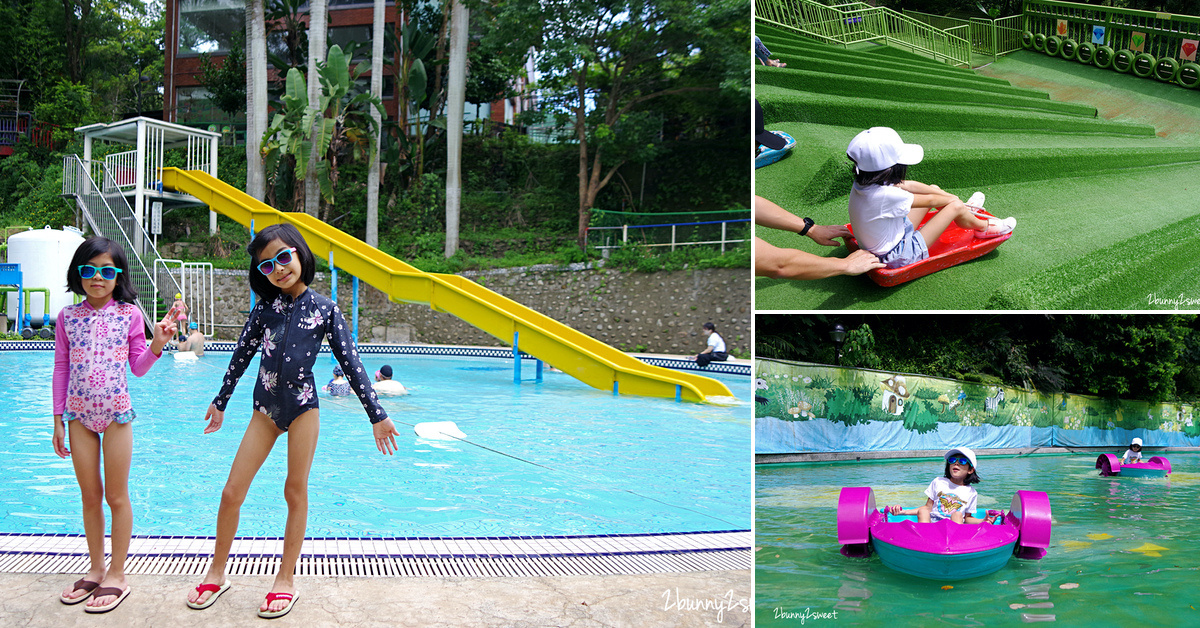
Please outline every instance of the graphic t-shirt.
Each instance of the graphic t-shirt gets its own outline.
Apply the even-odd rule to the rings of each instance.
[[[962,512],[964,516],[973,516],[977,506],[977,493],[973,487],[956,485],[950,479],[943,477],[937,477],[931,483],[925,492],[926,496],[933,500],[934,507],[931,514],[932,521],[951,518],[954,513]]]
[[[1139,451],[1135,451],[1131,449],[1127,449],[1121,459],[1122,461],[1127,460],[1134,462],[1140,462],[1143,454]]]

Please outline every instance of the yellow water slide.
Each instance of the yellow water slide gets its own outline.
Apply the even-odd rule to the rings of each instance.
[[[278,211],[202,171],[165,168],[161,171],[164,187],[196,197],[214,211],[259,230],[273,224],[290,223],[300,231],[317,257],[328,259],[332,250],[335,265],[387,294],[393,301],[429,304],[433,309],[451,314],[509,344],[516,338],[520,350],[595,388],[625,394],[673,398],[703,402],[730,402],[734,396],[724,384],[706,377],[649,365],[552,319],[457,275],[425,273],[307,214]]]

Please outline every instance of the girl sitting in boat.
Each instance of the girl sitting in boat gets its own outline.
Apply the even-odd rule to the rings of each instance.
[[[1136,463],[1142,462],[1142,439],[1136,437],[1132,439],[1129,449],[1122,455],[1121,464]]]
[[[925,492],[927,499],[926,504],[916,509],[903,509],[899,504],[888,507],[888,512],[897,515],[917,515],[919,523],[926,523],[949,519],[957,523],[967,523],[974,524],[994,522],[996,516],[990,515],[985,519],[979,519],[973,516],[977,506],[977,491],[968,485],[981,481],[975,471],[976,457],[971,449],[964,447],[951,449],[943,456],[946,462],[943,476],[934,478]]]
[[[854,182],[849,200],[849,213],[854,235],[860,247],[876,255],[889,268],[899,268],[929,258],[929,243],[936,242],[952,221],[965,229],[974,230],[977,238],[993,238],[1012,232],[1017,221],[1012,217],[1002,220],[977,216],[974,208],[981,208],[985,199],[982,192],[976,192],[966,203],[936,186],[905,179],[908,166],[919,163],[923,158],[923,148],[916,144],[905,144],[894,129],[886,127],[874,127],[858,134],[849,144],[847,155],[854,163]],[[942,208],[918,231],[915,226],[920,224],[932,208]]]

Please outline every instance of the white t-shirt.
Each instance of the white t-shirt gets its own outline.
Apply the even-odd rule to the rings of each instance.
[[[880,256],[892,250],[899,242],[904,232],[904,218],[908,216],[914,200],[914,194],[892,185],[873,185],[862,187],[855,183],[849,198],[849,215],[855,237],[860,247]]]
[[[724,340],[717,332],[713,331],[707,338],[707,346],[712,348],[712,353],[723,352],[727,352]]]
[[[973,516],[977,507],[977,492],[970,486],[960,486],[943,476],[934,479],[925,492],[926,496],[932,500],[934,505],[931,515],[932,522],[950,518],[956,512],[962,512],[964,517]]]
[[[409,394],[407,390],[400,382],[389,379],[373,383],[373,388],[378,395],[385,396],[396,396]]]
[[[1121,459],[1122,461],[1129,460],[1135,462],[1140,462],[1143,454],[1139,451],[1136,452],[1131,449],[1127,449]]]

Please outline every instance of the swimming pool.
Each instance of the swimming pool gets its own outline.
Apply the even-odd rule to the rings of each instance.
[[[1200,568],[1194,549],[1195,505],[1200,502],[1200,453],[1166,453],[1175,470],[1168,479],[1100,478],[1094,466],[1097,454],[980,458],[980,507],[1007,509],[1017,489],[1047,491],[1053,514],[1053,536],[1048,555],[1039,561],[1012,560],[998,572],[964,581],[941,582],[910,577],[882,566],[877,556],[856,560],[841,556],[836,538],[836,503],[842,486],[870,486],[875,490],[878,507],[895,503],[916,505],[930,479],[941,472],[942,462],[930,459],[864,463],[761,465],[756,469],[755,574],[756,626],[799,625],[799,616],[827,615],[806,625],[889,622],[975,626],[1054,621],[1068,625],[1181,625],[1193,623],[1200,612],[1194,596]]]
[[[750,447],[749,377],[719,375],[743,404],[725,407],[598,392],[561,373],[546,371],[543,382],[526,381],[514,386],[511,359],[363,354],[364,362],[371,373],[387,362],[413,395],[382,400],[401,433],[397,455],[385,458],[375,450],[368,420],[356,398],[321,398],[321,435],[311,476],[308,538],[366,538],[623,534],[739,530],[750,528],[750,478],[745,465]],[[217,390],[231,354],[213,351],[191,364],[164,356],[145,378],[128,377],[137,414],[130,485],[136,536],[212,536],[220,493],[248,419],[256,365],[250,365],[229,405],[222,430],[203,436],[205,409]],[[55,456],[50,445],[52,351],[0,352],[0,372],[15,374],[0,404],[0,430],[8,436],[0,451],[0,534],[81,534],[78,493],[70,461]],[[286,454],[282,440],[262,468],[243,507],[238,537],[279,537],[287,511],[282,499]],[[453,420],[467,436],[465,441],[426,441],[415,436],[411,423]],[[324,385],[333,366],[324,356],[318,363]]]

